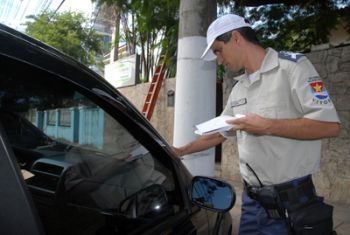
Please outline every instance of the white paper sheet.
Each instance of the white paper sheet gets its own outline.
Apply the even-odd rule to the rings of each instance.
[[[225,115],[219,116],[205,122],[196,125],[197,130],[195,130],[195,134],[201,135],[205,135],[213,133],[226,131],[229,130],[235,126],[227,123],[225,122],[228,120],[230,120],[240,118],[246,116],[244,115],[238,114],[234,116]]]

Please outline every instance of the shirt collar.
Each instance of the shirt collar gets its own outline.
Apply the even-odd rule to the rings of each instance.
[[[278,60],[278,52],[271,48],[267,48],[265,57],[258,72],[256,81],[260,80],[260,74],[266,73],[267,72],[275,68],[279,65]],[[242,82],[247,81],[249,84],[248,77],[248,73],[246,72],[241,76],[235,77],[235,79]]]
[[[267,48],[266,51],[267,52],[263,61],[260,69],[260,73],[264,73],[269,71],[275,68],[279,65],[278,60],[278,52],[271,48]]]

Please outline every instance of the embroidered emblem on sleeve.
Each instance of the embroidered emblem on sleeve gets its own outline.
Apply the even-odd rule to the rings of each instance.
[[[304,55],[300,53],[296,53],[287,51],[280,51],[278,55],[279,55],[279,58],[288,60],[296,62],[302,57],[304,56]]]
[[[313,96],[313,103],[320,104],[326,104],[331,103],[328,93],[325,86],[322,81],[319,77],[310,77],[308,80],[309,86],[310,84],[310,89]]]

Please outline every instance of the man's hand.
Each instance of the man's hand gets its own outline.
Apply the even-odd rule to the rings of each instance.
[[[244,117],[233,120],[229,120],[225,122],[236,126],[232,129],[235,130],[240,130],[248,132],[253,134],[260,135],[266,135],[270,134],[269,129],[272,125],[273,123],[272,119],[270,119],[264,118],[254,113],[249,113]]]
[[[172,146],[172,149],[177,156],[181,159],[183,158],[181,157],[190,154],[208,149],[217,145],[224,142],[226,139],[219,133],[215,133],[211,134],[202,136],[190,143],[184,146],[180,147],[176,147]]]
[[[172,146],[171,147],[176,156],[177,157],[181,159],[182,159],[183,153],[184,152],[180,150],[182,149]]]

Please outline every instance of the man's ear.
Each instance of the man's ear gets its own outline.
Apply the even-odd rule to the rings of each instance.
[[[232,33],[231,37],[234,43],[239,43],[240,41],[242,36],[241,35],[238,31],[232,31]]]

